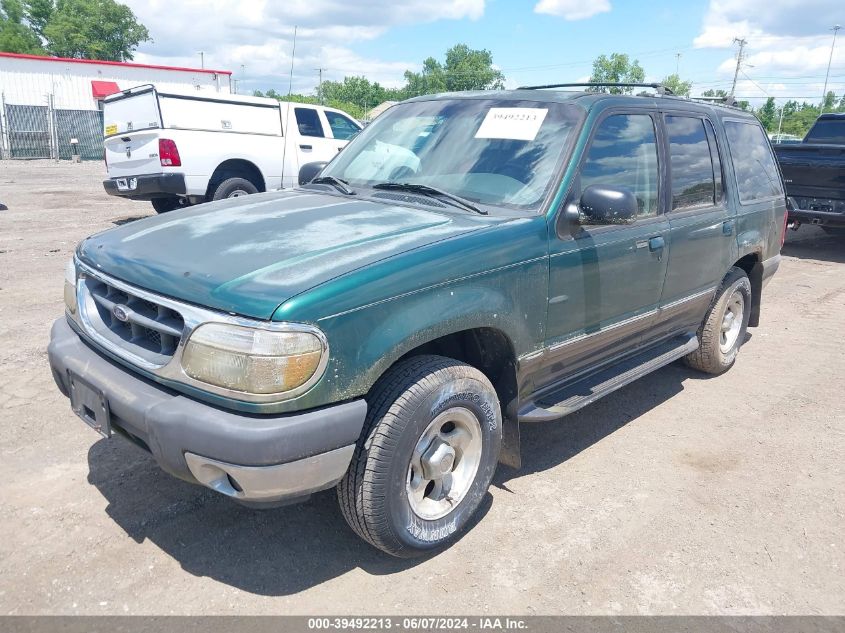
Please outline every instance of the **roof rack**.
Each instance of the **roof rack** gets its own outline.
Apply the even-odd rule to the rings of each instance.
[[[719,96],[709,97],[702,96],[696,97],[690,97],[690,99],[696,101],[711,102],[715,102],[732,107],[737,107],[738,103],[733,95],[727,95],[723,97]]]
[[[640,83],[618,82],[587,82],[585,83],[567,83],[527,86],[522,86],[517,89],[524,90],[534,90],[569,87],[580,87],[584,88],[599,87],[637,87],[650,88],[655,89],[658,95],[672,95],[674,94],[670,88],[658,83]]]

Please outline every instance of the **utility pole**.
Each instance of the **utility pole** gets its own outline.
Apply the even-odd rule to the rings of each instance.
[[[676,58],[676,75],[679,76],[679,65],[682,54],[680,51],[675,54]]]
[[[828,81],[830,68],[834,51],[837,34],[841,27],[839,24],[832,26],[833,34],[834,32],[833,39],[826,75],[820,110],[820,114],[823,114],[826,100]]]
[[[318,94],[320,105],[323,105],[322,81],[322,75],[323,71],[327,69],[321,67],[314,69],[318,71],[319,77],[318,90]]]
[[[200,55],[201,59],[201,69],[204,69],[204,51],[199,51],[198,54]]]
[[[740,70],[744,55],[744,48],[747,44],[747,40],[743,38],[734,38],[733,42],[739,44],[739,49],[737,57],[737,63],[734,77],[730,94],[732,98],[735,94],[735,90],[739,72]]]

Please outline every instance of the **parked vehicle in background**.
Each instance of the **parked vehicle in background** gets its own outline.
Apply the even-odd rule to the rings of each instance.
[[[558,419],[679,358],[704,373],[720,374],[732,368],[749,328],[760,323],[763,287],[778,268],[786,222],[784,190],[769,142],[756,117],[737,109],[701,104],[678,98],[525,89],[426,96],[403,102],[378,117],[306,186],[211,204],[170,218],[146,218],[90,237],[80,244],[65,273],[66,315],[53,325],[48,356],[56,383],[80,418],[107,437],[116,432],[150,453],[170,473],[254,506],[293,502],[334,485],[347,524],[366,541],[392,555],[411,556],[443,546],[458,537],[482,503],[499,461],[519,466],[519,424]]]
[[[791,134],[782,133],[780,134],[770,134],[770,138],[773,144],[793,144],[802,142],[803,139],[799,136]]]
[[[796,230],[802,224],[817,224],[828,233],[845,235],[845,113],[832,113],[819,116],[801,144],[775,145],[775,152],[780,164],[787,193],[791,200],[790,221]]]
[[[362,127],[353,118],[342,111],[315,105],[280,102],[274,99],[235,95],[179,94],[159,91],[152,85],[129,89],[107,98],[104,103],[105,160],[109,177],[103,183],[108,194],[139,200],[150,200],[158,213],[197,203],[244,195],[296,185],[300,165],[314,161],[330,161]]]

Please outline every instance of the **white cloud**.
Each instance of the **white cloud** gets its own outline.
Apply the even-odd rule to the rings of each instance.
[[[200,61],[199,51],[204,51],[205,67],[232,71],[248,90],[287,87],[290,69],[294,29],[296,25],[296,50],[293,88],[295,92],[310,92],[317,83],[317,68],[324,68],[323,78],[338,80],[349,74],[362,74],[387,86],[401,85],[404,70],[417,67],[422,60],[386,61],[359,56],[350,48],[354,43],[375,39],[394,26],[432,22],[440,20],[479,19],[484,14],[485,0],[445,0],[434,3],[417,0],[409,0],[400,3],[381,0],[288,0],[282,3],[266,0],[124,0],[149,30],[154,42],[140,45],[135,61],[196,67]]]
[[[546,14],[558,16],[570,21],[585,19],[601,13],[608,12],[611,10],[611,5],[609,0],[540,0],[534,8],[534,12],[542,14]]]
[[[742,71],[739,76],[736,95],[764,98],[768,95],[779,97],[805,97],[809,100],[820,99],[831,50],[833,24],[838,20],[845,24],[845,11],[841,0],[711,0],[700,33],[693,42],[696,48],[732,49],[717,68],[717,74],[728,81],[728,89],[736,66],[734,37],[747,39]],[[840,32],[831,65],[829,88],[841,95],[845,91],[845,36],[845,32]]]

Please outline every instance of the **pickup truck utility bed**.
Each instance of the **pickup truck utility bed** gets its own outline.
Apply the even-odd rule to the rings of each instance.
[[[789,216],[794,228],[798,228],[801,224],[817,224],[829,232],[845,234],[845,113],[839,114],[825,114],[819,117],[801,144],[774,145],[775,151],[782,171],[787,194],[792,200]]]

